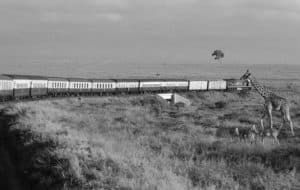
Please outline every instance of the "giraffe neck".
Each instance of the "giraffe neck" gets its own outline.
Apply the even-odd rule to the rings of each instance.
[[[261,84],[260,84],[252,75],[249,79],[252,85],[256,90],[264,99],[269,98],[272,92],[267,89]]]

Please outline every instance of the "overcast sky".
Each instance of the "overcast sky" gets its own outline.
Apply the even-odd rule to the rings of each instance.
[[[297,64],[300,59],[300,0],[294,0],[0,0],[0,59],[3,64],[18,62],[41,62],[54,61],[59,63],[66,60],[75,61],[86,61],[104,63],[124,63],[137,62],[146,64],[151,62],[178,63],[208,63],[213,59],[210,55],[214,49],[222,49],[225,54],[224,63],[254,63],[258,64],[269,63]]]

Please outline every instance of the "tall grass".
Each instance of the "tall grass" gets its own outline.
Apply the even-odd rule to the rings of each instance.
[[[289,188],[295,179],[292,168],[300,166],[296,164],[300,159],[300,150],[296,142],[298,137],[289,141],[281,138],[282,145],[264,145],[260,143],[252,144],[248,142],[234,141],[229,136],[215,135],[221,128],[240,127],[246,127],[257,120],[256,117],[260,112],[259,106],[252,106],[261,102],[259,98],[252,99],[248,97],[244,98],[232,93],[218,92],[205,92],[184,94],[191,99],[192,105],[188,107],[178,107],[170,105],[163,100],[151,95],[127,97],[84,98],[80,100],[73,98],[61,100],[19,103],[7,109],[6,114],[14,117],[11,124],[11,134],[14,138],[18,148],[15,150],[24,158],[19,161],[23,170],[27,172],[25,176],[35,189],[47,188],[70,189],[167,189],[185,189],[189,190],[202,189],[275,189]],[[296,127],[300,121],[295,119]],[[243,108],[249,110],[240,112]]]

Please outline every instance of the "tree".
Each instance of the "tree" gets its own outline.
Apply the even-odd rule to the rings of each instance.
[[[224,53],[220,50],[214,50],[214,53],[213,51],[212,56],[215,56],[214,60],[215,59],[216,60],[220,60],[220,62],[223,57],[224,59]]]

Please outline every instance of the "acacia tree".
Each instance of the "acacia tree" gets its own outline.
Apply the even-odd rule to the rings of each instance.
[[[214,58],[215,60],[219,60],[220,62],[220,64],[221,62],[222,64],[221,59],[224,58],[224,53],[220,50],[214,50],[214,53],[213,51],[212,56],[216,56]]]

